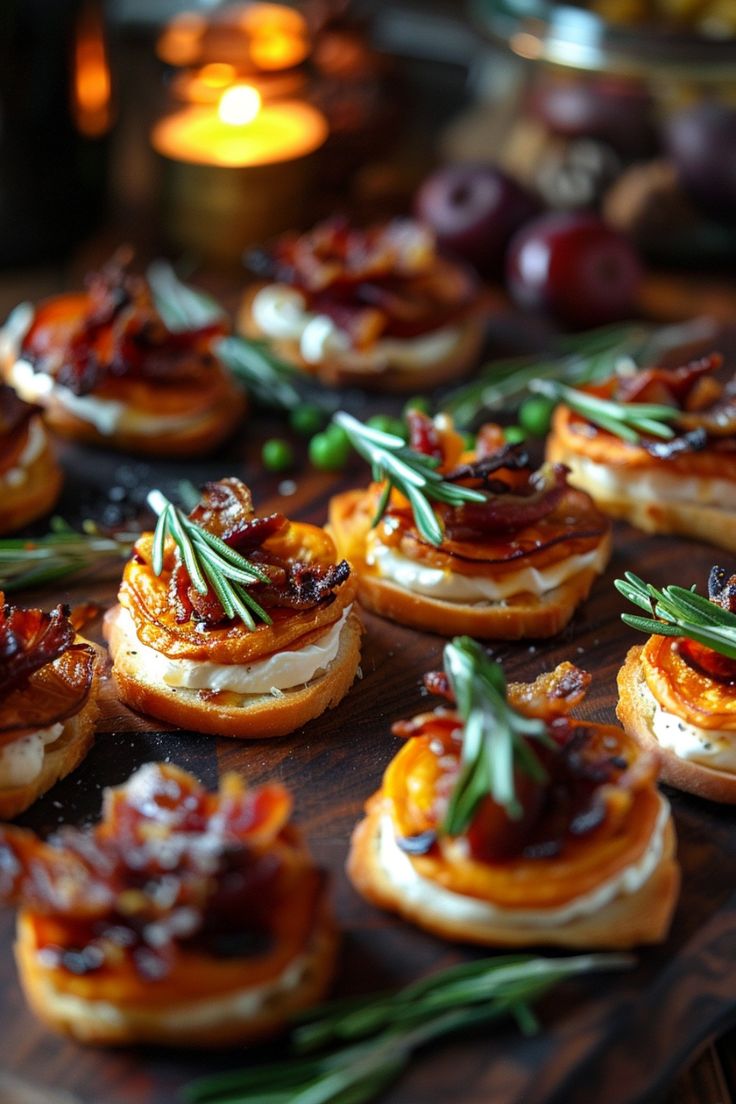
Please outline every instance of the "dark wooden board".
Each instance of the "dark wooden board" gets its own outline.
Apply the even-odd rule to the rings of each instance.
[[[391,1104],[483,1104],[636,1104],[662,1092],[707,1039],[736,1021],[736,810],[710,806],[693,798],[672,794],[685,885],[670,937],[662,947],[640,951],[631,973],[581,979],[560,989],[541,1006],[543,1033],[528,1040],[508,1027],[434,1048],[383,1098]],[[351,888],[343,872],[350,830],[399,743],[390,734],[390,722],[414,712],[424,699],[418,685],[423,672],[439,663],[444,640],[367,616],[361,679],[338,708],[285,739],[244,743],[161,729],[120,707],[106,682],[104,716],[96,746],[82,767],[21,819],[45,832],[63,822],[81,822],[97,816],[102,786],[121,782],[140,762],[169,757],[212,785],[224,769],[240,770],[253,782],[277,777],[293,789],[298,819],[319,862],[331,871],[335,910],[345,934],[337,993],[359,992],[401,983],[472,952],[437,940],[365,904]],[[1,1104],[174,1104],[179,1084],[202,1072],[235,1066],[251,1059],[245,1051],[196,1056],[159,1050],[101,1051],[86,1049],[52,1035],[37,1024],[23,1004],[12,961],[13,916],[0,915],[0,1085]],[[582,713],[601,722],[614,720],[616,671],[635,636],[619,620],[622,604],[611,581],[629,567],[655,582],[702,583],[716,559],[736,570],[733,558],[694,542],[648,537],[620,524],[611,566],[569,628],[556,640],[495,647],[511,678],[530,678],[567,657],[594,672],[594,683]],[[100,451],[64,446],[63,459],[69,477],[60,510],[70,521],[101,510],[113,487],[134,483],[134,497],[153,484],[171,493],[180,478],[199,480],[234,473],[251,482],[260,508],[279,506],[295,517],[323,523],[329,495],[340,485],[366,478],[360,465],[340,478],[321,475],[300,464],[297,492],[279,499],[280,478],[259,473],[255,437],[249,430],[222,455],[205,462],[183,464],[135,462]],[[114,600],[115,582],[91,583],[38,595],[45,604],[94,597],[109,605]],[[275,1043],[266,1053],[283,1053]]]

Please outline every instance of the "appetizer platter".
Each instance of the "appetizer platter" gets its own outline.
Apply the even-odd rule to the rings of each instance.
[[[0,830],[0,896],[9,907],[0,912],[1,1099],[13,1104],[29,1096],[49,1104],[166,1104],[237,1099],[238,1071],[296,1062],[279,1027],[327,994],[369,1000],[453,966],[475,975],[510,952],[555,974],[499,1011],[490,998],[481,1015],[454,1004],[461,1030],[423,1049],[399,1028],[389,1060],[340,1083],[350,1099],[463,1104],[585,1104],[645,1101],[661,1093],[707,1040],[736,1022],[736,841],[731,790],[711,777],[731,770],[725,759],[668,773],[662,795],[655,778],[668,727],[643,724],[643,678],[665,711],[728,742],[736,645],[730,638],[735,568],[715,531],[693,540],[635,528],[566,473],[557,456],[510,440],[490,419],[470,443],[442,416],[407,410],[407,442],[369,420],[379,411],[397,424],[404,400],[343,394],[329,378],[330,412],[354,452],[332,473],[308,463],[319,451],[295,440],[292,470],[266,471],[262,445],[283,433],[283,418],[261,412],[235,429],[211,456],[178,458],[181,449],[143,447],[141,460],[65,423],[54,446],[63,475],[55,546],[78,568],[82,541],[105,571],[46,578],[32,559],[44,521],[20,538],[3,617],[18,619],[18,653],[36,655],[15,680],[38,679],[73,650],[78,684],[51,720],[60,725],[80,711],[99,715],[82,763]],[[492,781],[480,782],[488,718],[508,742]],[[40,714],[9,719],[4,746],[51,727]],[[676,709],[677,665],[685,663],[696,700]],[[711,389],[685,417],[705,418],[721,396]],[[154,360],[179,359],[181,329],[157,318],[176,347]],[[513,600],[517,560],[525,562],[521,606]],[[7,401],[9,433],[28,421]],[[116,518],[117,539],[90,523]],[[452,589],[433,598],[434,570]],[[689,374],[685,395],[715,366]],[[317,1100],[342,1100],[322,1082]],[[131,314],[113,332],[130,336]],[[489,526],[503,535],[484,545]]]

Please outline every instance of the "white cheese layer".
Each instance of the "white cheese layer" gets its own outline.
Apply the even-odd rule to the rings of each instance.
[[[169,658],[139,641],[130,613],[122,608],[119,612],[117,626],[123,642],[121,646],[137,654],[138,664],[144,668],[147,677],[171,687],[185,689],[204,689],[257,695],[287,690],[307,684],[333,662],[339,651],[341,634],[352,607],[348,606],[338,621],[313,643],[297,650],[285,650],[248,665],[212,663]]]
[[[376,568],[378,575],[412,592],[451,602],[474,603],[500,602],[522,592],[540,596],[560,585],[568,579],[584,570],[591,568],[600,573],[605,569],[608,553],[605,545],[600,545],[587,553],[571,556],[545,568],[538,569],[528,566],[512,572],[506,572],[496,578],[463,575],[439,568],[423,566],[380,542],[374,535],[368,538],[366,562]],[[489,565],[489,574],[494,569]]]
[[[41,774],[46,746],[55,742],[61,734],[64,727],[63,723],[58,723],[48,728],[25,735],[0,748],[0,788],[10,788],[27,785],[32,782]]]
[[[381,818],[376,848],[384,874],[399,892],[403,901],[420,907],[423,915],[437,920],[491,926],[501,923],[508,925],[516,923],[539,928],[556,927],[597,912],[619,897],[634,894],[649,880],[659,864],[664,851],[664,831],[670,817],[670,806],[660,794],[660,811],[649,843],[641,858],[589,893],[583,894],[561,907],[544,909],[506,909],[481,900],[456,893],[418,874],[409,857],[397,846],[392,820],[387,814]]]
[[[298,290],[282,284],[266,285],[256,293],[251,304],[253,319],[262,333],[275,340],[290,340],[298,342],[301,355],[307,363],[318,363],[331,356],[337,356],[344,366],[358,370],[384,370],[387,363],[404,370],[422,369],[439,362],[452,354],[462,340],[462,330],[458,327],[446,327],[414,338],[402,339],[387,338],[379,340],[367,350],[353,349],[349,336],[328,317],[307,311],[305,299]]]
[[[54,985],[44,979],[45,985],[44,1002],[59,1019],[73,1022],[90,1018],[113,1027],[135,1026],[148,1024],[163,1031],[205,1029],[235,1020],[244,1021],[254,1018],[281,996],[289,994],[300,986],[312,967],[314,955],[304,954],[293,959],[278,977],[268,982],[229,994],[184,1003],[176,1007],[156,1008],[137,1006],[131,1009],[104,1001],[88,1000],[69,993],[59,992]]]
[[[199,413],[195,414],[160,416],[137,411],[123,403],[99,398],[92,395],[77,395],[69,389],[58,384],[46,372],[36,372],[30,363],[19,358],[12,364],[9,375],[10,382],[22,399],[44,405],[52,397],[71,414],[93,425],[104,436],[110,436],[119,430],[149,436],[186,430],[198,424],[206,415]]]
[[[736,773],[736,731],[702,729],[686,722],[676,715],[663,708],[645,684],[641,689],[653,710],[651,721],[652,730],[660,745],[674,752],[679,758],[695,762],[708,767],[729,773]]]
[[[583,479],[587,487],[594,487],[603,494],[615,497],[622,496],[648,502],[681,502],[732,510],[736,509],[736,481],[723,479],[698,477],[684,477],[676,472],[650,471],[624,467],[618,468],[595,462],[586,457],[575,457],[566,461],[572,469],[571,483],[576,483],[575,474]]]
[[[31,465],[41,454],[47,444],[47,436],[40,417],[34,417],[29,421],[27,441],[14,466],[0,476],[0,487],[4,486],[14,488],[21,486],[27,480],[27,470]]]

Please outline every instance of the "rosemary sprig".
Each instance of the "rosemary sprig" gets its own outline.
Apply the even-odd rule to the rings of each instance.
[[[37,538],[12,538],[0,540],[0,589],[8,593],[23,589],[38,587],[90,573],[102,573],[106,568],[118,574],[121,561],[129,556],[136,538],[133,533],[103,534],[92,521],[85,521],[82,532],[75,531],[62,518],[56,517],[51,520],[49,533]]]
[[[441,408],[453,416],[456,425],[464,429],[472,425],[488,412],[513,409],[526,397],[530,380],[550,378],[574,386],[605,379],[611,376],[623,365],[644,365],[658,362],[664,353],[693,342],[706,341],[715,336],[716,328],[709,319],[696,319],[684,324],[655,329],[639,323],[630,323],[600,328],[564,338],[556,344],[556,351],[551,357],[529,356],[515,357],[491,362],[485,366],[471,383],[450,393]]]
[[[424,455],[409,447],[401,437],[368,426],[341,410],[334,417],[333,421],[342,427],[354,449],[370,463],[374,480],[385,484],[372,524],[376,525],[385,513],[390,501],[391,490],[395,489],[404,495],[410,503],[417,528],[423,537],[432,544],[440,545],[443,534],[442,525],[432,506],[431,502],[442,502],[454,506],[467,502],[483,502],[486,498],[481,492],[445,481],[437,470],[438,462],[435,458]]]
[[[308,395],[309,401],[330,412],[335,409],[335,402],[309,380],[302,380],[297,370],[270,350],[266,342],[230,335],[213,341],[213,351],[234,376],[242,380],[249,392],[261,404],[281,410],[290,411],[300,406]],[[211,296],[180,281],[171,265],[161,260],[149,266],[147,276],[157,309],[168,328],[176,333],[207,326],[222,321],[226,315],[219,303]]]
[[[511,818],[518,819],[523,812],[515,791],[514,771],[518,767],[535,780],[544,781],[546,773],[528,741],[537,740],[548,746],[552,743],[544,720],[524,716],[509,705],[506,698],[506,682],[502,666],[491,660],[477,641],[466,636],[454,638],[444,649],[444,668],[454,693],[458,712],[463,722],[461,770],[452,793],[442,827],[443,833],[456,836],[467,830],[480,803],[488,796],[504,808]]]
[[[238,618],[250,629],[256,629],[256,618],[267,625],[272,623],[268,614],[248,591],[247,587],[259,582],[270,583],[269,577],[256,565],[250,562],[219,538],[194,522],[175,506],[158,490],[152,490],[147,497],[148,504],[159,517],[154,532],[152,551],[152,570],[158,576],[162,572],[166,539],[170,538],[176,545],[192,585],[198,593],[207,595],[210,585],[228,618]]]
[[[563,403],[592,423],[628,442],[636,444],[640,443],[642,434],[669,440],[676,435],[670,423],[678,419],[680,411],[664,404],[642,403],[625,403],[596,396],[553,380],[535,379],[529,383],[529,390],[541,394],[554,401]]]
[[[570,977],[595,970],[622,969],[634,964],[628,955],[603,954],[551,959],[523,954],[481,959],[437,972],[395,993],[326,1004],[308,1015],[309,1022],[295,1029],[292,1039],[295,1052],[311,1051],[329,1045],[333,1048],[321,1055],[202,1078],[184,1089],[184,1099],[191,1104],[366,1104],[403,1072],[413,1052],[433,1040],[511,1015],[525,1034],[533,1034],[540,1028],[531,1006],[556,984]]]
[[[736,615],[697,593],[694,588],[688,589],[675,585],[665,586],[660,590],[628,571],[624,578],[615,580],[614,585],[625,598],[652,616],[648,617],[622,613],[624,623],[640,631],[650,634],[689,638],[728,658],[736,660]]]

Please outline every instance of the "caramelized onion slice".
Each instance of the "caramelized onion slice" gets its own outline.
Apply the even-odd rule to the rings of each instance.
[[[62,655],[33,673],[24,685],[8,693],[0,705],[0,745],[8,743],[26,731],[36,731],[48,728],[77,714],[85,704],[91,688],[96,659],[94,648],[85,644],[74,644]]]
[[[48,613],[38,609],[25,609],[3,604],[0,608],[0,698],[24,684],[31,674],[61,655],[74,642],[75,632],[69,619],[67,609],[60,605]]]
[[[532,683],[511,683],[508,687],[508,700],[512,706],[528,716],[540,717],[546,720],[566,715],[583,700],[591,682],[591,675],[568,661],[564,661],[552,671],[541,674]]]

